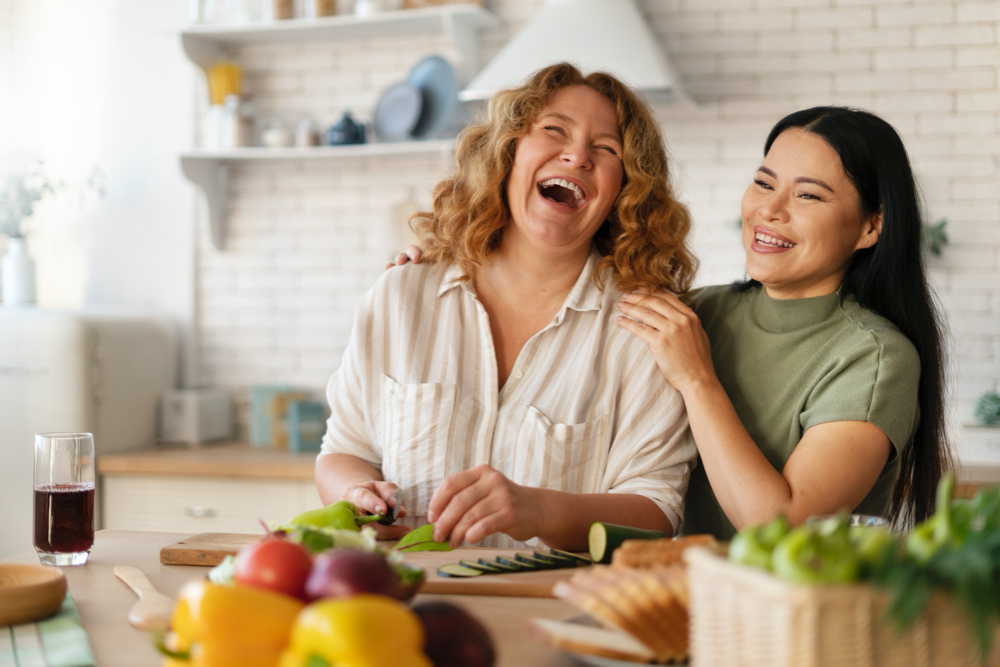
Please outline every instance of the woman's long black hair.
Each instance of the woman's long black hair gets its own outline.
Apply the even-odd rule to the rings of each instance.
[[[890,510],[890,518],[895,524],[904,526],[924,520],[934,512],[935,489],[943,471],[950,467],[950,458],[945,442],[943,393],[944,375],[941,326],[925,275],[921,251],[921,217],[916,186],[904,145],[893,127],[873,113],[842,107],[816,107],[790,114],[777,123],[768,136],[764,149],[766,156],[777,137],[787,129],[799,128],[820,136],[839,154],[844,170],[858,191],[864,214],[873,215],[881,209],[883,218],[879,240],[873,247],[856,251],[842,285],[860,304],[891,321],[915,345],[920,361],[920,377],[918,390],[919,424],[913,440],[903,452]],[[750,280],[733,286],[741,291],[760,283]]]

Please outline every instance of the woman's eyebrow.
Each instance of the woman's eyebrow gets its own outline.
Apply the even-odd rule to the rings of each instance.
[[[552,111],[544,114],[538,118],[538,122],[549,117],[554,117],[562,121],[571,126],[575,126],[576,122],[570,117],[558,112]],[[596,135],[598,138],[609,138],[619,143],[623,143],[618,133],[603,133]]]
[[[835,193],[834,189],[827,184],[822,180],[804,176],[796,178],[794,182],[799,183],[807,183],[814,184],[823,188],[832,193]],[[762,172],[776,179],[778,175],[770,169],[764,166],[760,166],[757,172]]]

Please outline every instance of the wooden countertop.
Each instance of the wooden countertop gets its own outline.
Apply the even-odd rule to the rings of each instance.
[[[196,448],[180,447],[160,447],[97,456],[97,470],[99,474],[217,476],[240,478],[256,478],[302,480],[313,481],[316,453],[298,453],[251,447],[245,442],[225,442],[217,444],[207,444]]]
[[[185,581],[206,576],[207,569],[202,567],[160,565],[159,548],[186,538],[186,534],[102,530],[96,534],[95,547],[86,566],[63,568],[91,645],[96,663],[102,667],[161,667],[163,658],[154,649],[147,634],[131,627],[127,621],[128,611],[137,598],[128,587],[113,575],[114,565],[131,565],[140,568],[160,592],[174,597]],[[498,667],[572,667],[577,664],[565,654],[542,645],[526,633],[526,624],[531,617],[558,619],[577,614],[576,610],[562,600],[539,598],[431,595],[419,595],[416,600],[445,599],[464,607],[477,617],[491,633],[498,651]],[[38,564],[36,553],[29,552],[3,562]]]

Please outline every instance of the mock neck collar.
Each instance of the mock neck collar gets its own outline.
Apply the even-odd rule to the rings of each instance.
[[[841,290],[823,296],[795,299],[775,299],[767,295],[764,286],[756,286],[749,291],[750,309],[754,321],[765,330],[774,333],[787,333],[808,328],[826,321],[841,308]]]

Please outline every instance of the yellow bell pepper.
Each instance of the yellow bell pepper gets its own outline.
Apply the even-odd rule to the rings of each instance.
[[[218,585],[201,580],[188,583],[182,589],[173,612],[169,642],[171,651],[190,654],[187,661],[172,657],[165,659],[164,667],[276,667],[289,640],[290,632],[297,616],[304,606],[301,601],[285,595],[251,587]]]
[[[432,667],[432,663],[422,651],[425,639],[422,625],[416,615],[408,608],[396,600],[383,596],[365,594],[347,598],[323,600],[310,605],[302,611],[292,630],[290,645],[281,658],[280,667],[311,667],[322,662],[331,667]]]

